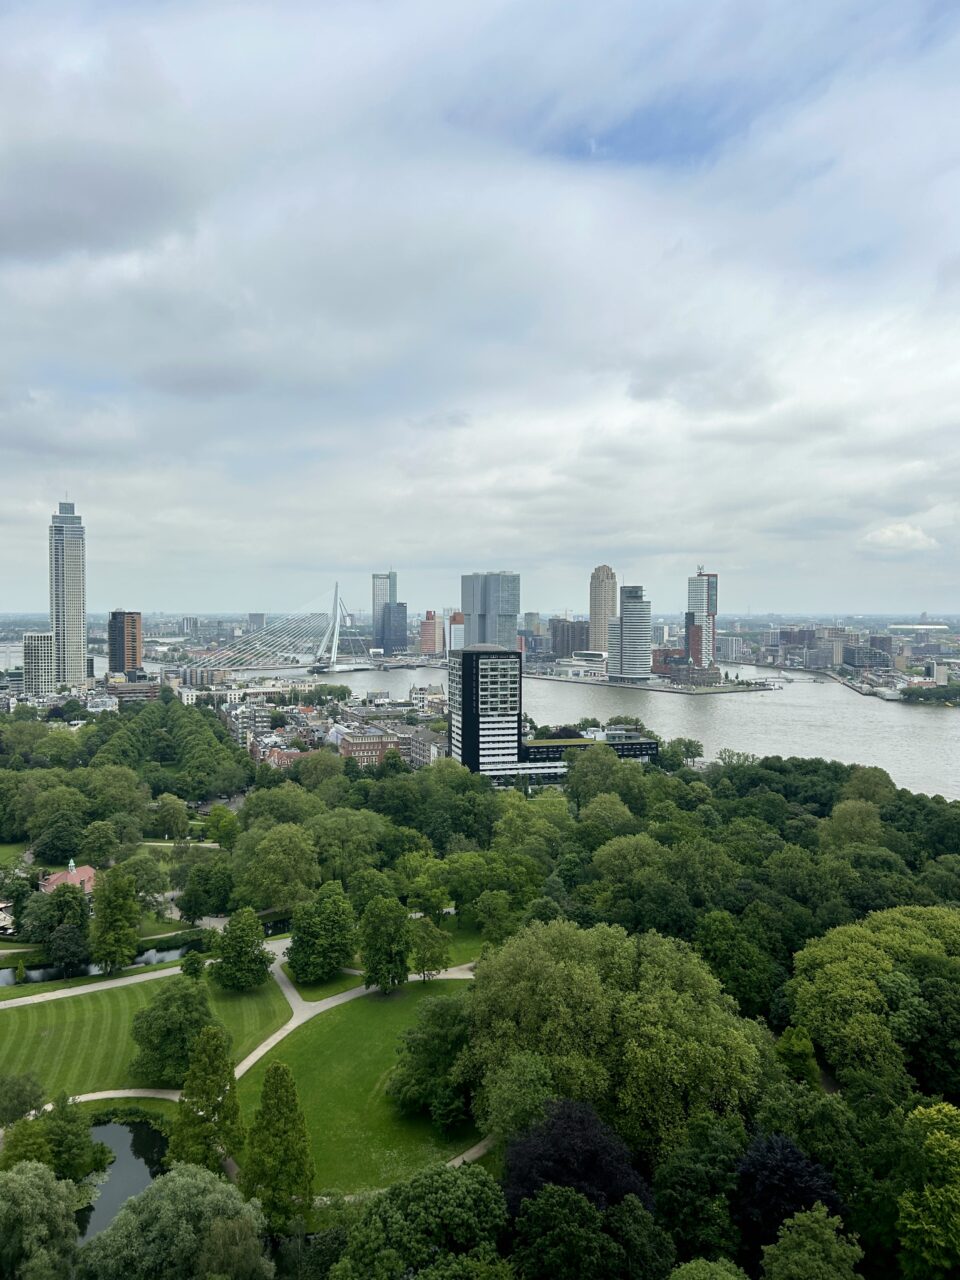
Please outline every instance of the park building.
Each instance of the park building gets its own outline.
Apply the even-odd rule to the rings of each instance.
[[[520,652],[496,645],[480,643],[449,654],[450,757],[473,771],[489,777],[496,786],[512,786],[519,777],[540,784],[558,784],[566,774],[566,752],[595,746],[595,740],[587,738],[524,741],[522,729],[522,677]],[[617,756],[656,761],[658,749],[657,740],[631,734],[609,741]]]

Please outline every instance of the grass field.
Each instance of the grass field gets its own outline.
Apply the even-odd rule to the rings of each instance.
[[[0,867],[10,867],[14,866],[27,846],[23,843],[10,843],[8,844],[0,844]]]
[[[253,1120],[267,1064],[278,1059],[293,1069],[310,1133],[317,1172],[316,1189],[349,1193],[385,1187],[432,1162],[451,1158],[477,1141],[476,1132],[469,1126],[451,1136],[442,1135],[426,1120],[404,1117],[385,1095],[386,1081],[395,1062],[398,1034],[413,1022],[419,1000],[464,986],[460,982],[439,981],[411,984],[391,996],[372,995],[323,1013],[291,1034],[245,1075],[238,1084],[245,1122]]]
[[[297,983],[290,972],[288,964],[283,962],[282,968],[302,998],[312,1002],[321,1000],[344,991],[352,989],[362,984],[362,978],[358,976],[344,973],[338,975],[324,983]]]
[[[138,927],[138,934],[139,938],[154,937],[181,932],[187,927],[184,921],[158,917],[151,912],[144,914]]]
[[[14,1004],[0,1007],[0,1074],[34,1071],[51,1097],[61,1090],[74,1094],[155,1083],[134,1078],[129,1067],[136,1051],[130,1032],[133,1016],[159,992],[159,983],[141,983],[35,1005]],[[289,1006],[273,979],[251,994],[238,995],[224,992],[209,984],[211,1009],[231,1033],[234,1057],[237,1062],[289,1018]]]
[[[451,939],[451,966],[458,966],[475,960],[479,958],[483,945],[483,940],[479,932],[476,928],[464,926],[458,927],[455,917],[446,916],[441,926],[449,935]]]
[[[0,987],[0,1009],[8,1002],[15,1002],[30,996],[51,991],[83,987],[94,987],[112,979],[104,976],[83,976],[77,977],[26,984]],[[116,978],[153,971],[179,968],[179,960],[120,971],[110,976]]]

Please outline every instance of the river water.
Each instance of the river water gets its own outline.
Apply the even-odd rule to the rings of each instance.
[[[778,690],[708,695],[688,695],[629,688],[526,678],[523,684],[523,708],[539,724],[575,723],[585,716],[605,721],[615,714],[635,715],[663,738],[692,737],[703,743],[706,759],[713,759],[723,747],[758,755],[817,757],[883,767],[898,785],[916,791],[960,800],[960,709],[905,704],[863,696],[831,680],[821,682],[791,673],[791,681]],[[354,691],[383,690],[404,698],[412,684],[447,683],[446,670],[427,668],[338,674],[321,678],[350,686]],[[779,678],[776,674],[742,667],[740,679]]]

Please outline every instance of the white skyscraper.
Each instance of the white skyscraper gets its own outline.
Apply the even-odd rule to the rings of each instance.
[[[87,649],[85,580],[85,535],[81,520],[71,502],[60,502],[58,512],[52,516],[49,531],[49,567],[50,611],[55,682],[73,687],[82,687],[86,681]]]
[[[617,602],[618,598],[616,574],[610,566],[604,564],[596,567],[591,574],[589,594],[589,649],[597,651],[608,651],[608,621],[617,614]]]
[[[44,697],[56,691],[53,637],[49,631],[40,633],[23,633],[23,691],[27,696]]]
[[[652,637],[651,602],[644,598],[644,587],[623,585],[620,589],[620,615],[609,620],[608,631],[608,677],[613,680],[633,680],[650,678],[652,671]]]
[[[707,667],[716,661],[716,624],[718,589],[717,573],[706,573],[700,565],[697,574],[688,578],[688,600],[685,620],[686,636],[686,656],[698,669]]]

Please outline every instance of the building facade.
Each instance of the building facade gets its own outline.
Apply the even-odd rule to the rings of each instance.
[[[87,650],[85,572],[85,534],[80,516],[75,513],[75,505],[70,502],[60,502],[58,512],[52,516],[49,531],[49,586],[51,629],[53,640],[55,682],[74,687],[84,687],[87,676]]]
[[[688,598],[685,619],[687,633],[686,644],[686,656],[695,667],[707,667],[716,662],[716,628],[718,585],[718,574],[704,572],[703,567],[699,565],[697,574],[688,578]]]
[[[444,630],[442,617],[438,617],[435,611],[428,610],[420,626],[420,654],[425,655],[442,655],[444,651]]]
[[[616,574],[608,564],[596,566],[591,575],[589,593],[589,633],[588,644],[576,647],[602,651],[608,651],[608,628],[610,619],[618,615],[618,591]]]
[[[115,610],[110,613],[108,620],[108,670],[115,673],[136,671],[143,667],[142,637],[142,620],[140,612]]]
[[[382,634],[380,646],[383,650],[385,657],[407,652],[408,647],[407,607],[406,602],[386,602],[382,612]]]
[[[29,697],[45,697],[55,692],[57,685],[55,673],[53,635],[49,632],[34,632],[23,634],[23,693]]]
[[[520,611],[520,574],[504,571],[462,574],[461,585],[461,606],[464,617],[464,647],[470,647],[479,644],[495,644],[511,650],[518,648],[518,619]]]
[[[644,587],[625,585],[620,588],[620,615],[610,620],[608,626],[608,652],[607,673],[610,681],[649,679],[652,673],[652,639],[651,602],[644,597]]]
[[[465,619],[462,611],[454,611],[450,614],[447,624],[447,650],[459,649],[464,647],[465,639]]]
[[[372,618],[374,647],[382,648],[384,639],[384,609],[388,605],[397,603],[397,572],[392,570],[385,573],[372,573]]]
[[[490,644],[477,644],[449,653],[450,753],[453,759],[475,772],[499,775],[516,771],[521,733],[521,654],[516,650]]]
[[[252,612],[248,614],[248,631],[254,631],[263,630],[266,626],[266,614],[261,612]]]
[[[575,620],[554,617],[549,620],[550,646],[554,657],[560,659],[571,658],[574,652],[586,650],[591,647],[589,643],[590,625],[587,621]]]

